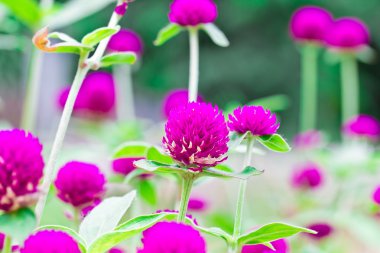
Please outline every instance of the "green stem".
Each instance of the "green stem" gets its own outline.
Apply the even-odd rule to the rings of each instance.
[[[12,241],[10,236],[6,236],[4,240],[4,243],[2,253],[11,253],[12,251]]]
[[[192,187],[193,183],[195,179],[193,175],[184,175],[183,177],[182,188],[181,199],[180,204],[178,217],[177,221],[180,222],[184,222],[185,220],[186,215],[188,207],[188,204]]]
[[[357,62],[354,55],[348,54],[342,55],[341,64],[341,76],[342,108],[342,121],[343,123],[352,117],[359,114],[360,108],[359,110],[360,105],[359,96],[359,84],[358,69]]]
[[[230,247],[229,252],[239,252],[239,247],[236,242],[241,233],[244,207],[245,199],[246,196],[247,180],[241,180],[239,186],[238,198],[237,203],[237,207],[236,211],[234,228],[233,237],[233,242],[234,242]],[[249,136],[247,140],[247,147],[244,164],[243,165],[243,169],[248,166],[249,166],[252,159],[252,153],[254,142],[253,136]]]
[[[301,115],[300,125],[301,131],[305,131],[317,128],[316,127],[317,109],[317,98],[318,94],[317,87],[317,74],[318,52],[319,48],[315,45],[311,44],[303,45],[301,53],[302,63],[301,92],[300,117]]]
[[[199,71],[199,42],[198,33],[198,29],[197,27],[195,28],[189,28],[190,58],[189,80],[189,101],[192,102],[197,101],[198,93]]]

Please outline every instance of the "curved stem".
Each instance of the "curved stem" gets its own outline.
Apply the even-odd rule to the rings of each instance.
[[[317,110],[317,98],[318,94],[317,87],[317,74],[318,52],[319,48],[315,45],[311,44],[307,44],[302,47],[301,56],[302,60],[301,95],[300,113],[301,119],[301,132],[311,130],[316,128]]]
[[[230,245],[230,249],[229,252],[238,252],[239,248],[239,247],[236,242],[241,233],[244,207],[245,198],[246,196],[247,180],[241,180],[240,182],[238,196],[236,213],[235,218],[234,230],[233,235],[233,241],[234,241],[233,245]],[[252,153],[254,142],[253,136],[249,136],[247,142],[247,147],[244,164],[243,165],[243,169],[248,166],[249,166],[252,159]]]
[[[199,43],[198,32],[198,28],[189,28],[190,50],[190,59],[189,80],[189,101],[192,102],[197,101],[198,93],[199,71]]]
[[[359,96],[359,87],[358,68],[356,58],[352,55],[348,54],[342,56],[341,63],[341,76],[342,108],[342,121],[343,123],[352,117],[359,114],[360,101]]]
[[[2,253],[11,253],[12,251],[12,241],[10,236],[6,235],[5,240],[4,238],[4,243]]]
[[[177,221],[180,222],[184,222],[186,215],[188,207],[188,204],[192,187],[194,181],[194,177],[191,175],[185,175],[183,178],[182,187],[181,200],[179,209],[179,213]]]

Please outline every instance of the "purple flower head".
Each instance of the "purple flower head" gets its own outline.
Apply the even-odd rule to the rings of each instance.
[[[310,130],[297,134],[295,137],[293,141],[296,148],[303,149],[311,149],[320,146],[323,138],[322,133],[316,130]]]
[[[309,229],[313,230],[317,232],[317,234],[307,234],[310,238],[319,240],[327,237],[330,236],[334,229],[333,228],[330,224],[326,223],[313,223],[306,227]]]
[[[51,252],[58,253],[81,253],[77,243],[72,237],[65,233],[61,231],[48,230],[44,230],[36,233],[28,237],[24,243],[24,246],[21,248],[20,253],[53,253]]]
[[[368,29],[364,23],[359,19],[347,17],[348,18],[342,18],[335,21],[326,34],[325,41],[328,46],[336,49],[347,50],[354,50],[366,45],[369,43],[370,37]]]
[[[380,205],[380,184],[374,191],[372,195],[372,198],[374,202],[375,203],[379,205]]]
[[[119,248],[113,248],[109,250],[108,253],[125,253],[125,251],[123,249]]]
[[[346,135],[350,136],[354,136],[363,137],[373,140],[378,140],[380,136],[380,123],[377,119],[372,116],[368,115],[358,115],[349,120],[345,123],[343,127],[343,131]]]
[[[272,244],[275,249],[276,250],[271,250],[271,249],[264,245],[259,244],[257,245],[247,245],[243,246],[242,251],[242,253],[270,253],[274,252],[279,253],[288,253],[289,251],[289,247],[287,241],[284,239],[278,239],[280,240],[273,241]]]
[[[210,23],[214,22],[218,15],[217,5],[211,0],[174,0],[170,6],[170,11],[168,15],[170,22],[178,24],[182,26],[196,26],[202,24]]]
[[[100,200],[104,193],[106,180],[103,174],[96,165],[81,162],[73,161],[66,164],[59,170],[55,183],[57,190],[57,194],[60,199],[64,202],[68,203],[75,207],[80,208],[84,208],[93,204],[95,201]]]
[[[11,130],[4,130],[0,131],[0,210],[7,212],[16,210],[20,208],[32,205],[36,201],[37,186],[43,174],[44,163],[42,155],[42,146],[37,138],[31,134],[22,130],[16,129]]]
[[[122,4],[116,6],[114,10],[114,12],[121,16],[124,16],[126,12],[128,5],[128,3],[126,2],[125,2],[121,3]]]
[[[121,158],[113,160],[112,164],[112,168],[115,173],[120,174],[126,176],[137,168],[134,166],[134,162],[145,158],[143,157],[130,157],[126,158]]]
[[[307,6],[299,9],[294,12],[290,22],[289,30],[292,37],[297,41],[306,42],[306,41],[319,43],[323,43],[326,33],[329,28],[333,22],[333,18],[331,14],[326,10],[322,8],[314,6]]]
[[[277,121],[277,117],[270,110],[266,110],[261,106],[242,106],[244,107],[239,107],[233,111],[233,113],[229,115],[228,128],[229,126],[230,130],[241,134],[248,132],[255,136],[271,135],[276,133],[280,125]]]
[[[142,55],[143,51],[143,42],[140,36],[135,32],[129,29],[121,29],[121,30],[112,36],[107,46],[108,50],[116,52],[133,52],[140,56]]]
[[[197,212],[205,211],[207,208],[207,203],[204,199],[196,198],[190,198],[189,201],[188,206],[188,210],[191,211],[199,211]]]
[[[183,166],[188,167],[193,170],[201,170],[205,167],[211,167],[227,159],[226,154],[228,150],[227,144],[229,140],[227,126],[223,114],[216,105],[214,108],[211,104],[192,102],[184,106],[173,109],[165,126],[166,135],[163,139],[163,144],[167,152],[179,163]]]
[[[292,183],[295,188],[312,189],[319,187],[323,182],[323,175],[321,169],[315,164],[311,162],[309,162],[299,167],[293,174],[292,179]]]
[[[204,239],[199,232],[190,226],[184,224],[173,222],[160,222],[143,232],[143,240],[142,238],[143,247],[136,252],[141,253],[199,253],[206,253],[206,244]]]
[[[102,118],[106,117],[113,116],[115,104],[115,84],[112,75],[106,72],[101,72],[99,71],[88,74],[84,80],[74,105],[74,115],[79,116],[90,118]],[[63,109],[67,100],[68,95],[71,87],[68,87],[63,89],[58,99],[59,107]]]
[[[185,106],[188,102],[188,90],[186,89],[175,89],[171,91],[164,97],[162,108],[163,114],[166,118],[170,118],[169,117],[171,110],[180,106]],[[198,95],[197,102],[204,102],[203,97],[199,96]]]

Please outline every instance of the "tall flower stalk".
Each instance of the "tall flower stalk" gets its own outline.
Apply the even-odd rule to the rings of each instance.
[[[182,186],[181,199],[179,207],[179,212],[177,220],[179,222],[184,222],[185,220],[186,215],[188,207],[189,200],[193,184],[196,177],[193,173],[189,172],[191,173],[184,174],[182,180]]]
[[[189,29],[189,36],[190,54],[190,58],[189,79],[189,102],[193,102],[197,101],[198,94],[199,72],[199,40],[198,36],[199,32],[197,27],[192,27],[190,28]]]
[[[341,56],[341,77],[342,109],[342,121],[347,122],[350,118],[359,114],[360,110],[360,102],[359,81],[357,61],[355,56],[350,54],[346,54]]]

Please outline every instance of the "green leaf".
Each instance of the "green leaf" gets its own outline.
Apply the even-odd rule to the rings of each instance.
[[[89,244],[90,244],[102,235],[115,229],[122,218],[126,212],[129,208],[132,202],[136,195],[136,191],[133,191],[121,197],[112,197],[104,200],[89,213],[85,218],[81,224],[79,229],[79,233],[85,240]]]
[[[117,53],[113,53],[105,55],[101,60],[101,67],[107,67],[118,64],[133,64],[135,63],[137,59],[137,55],[135,53],[131,52],[119,52]]]
[[[229,41],[225,35],[215,24],[211,23],[210,23],[202,26],[203,30],[207,33],[215,44],[222,47],[227,47],[230,45]]]
[[[33,211],[27,208],[23,208],[13,212],[8,213],[4,213],[0,215],[0,232],[8,235],[12,237],[12,241],[13,239],[16,244],[22,244],[23,242],[28,236],[35,228],[36,224],[36,220]]]
[[[42,226],[37,228],[38,231],[45,230],[56,230],[65,232],[74,238],[78,244],[80,248],[81,252],[86,252],[86,243],[84,239],[74,230],[70,228],[64,226],[56,225],[45,225],[47,226]]]
[[[147,152],[151,145],[147,143],[143,142],[127,142],[125,143],[120,145],[116,150],[113,155],[114,160],[115,159],[119,158],[138,157],[146,157]]]
[[[159,46],[163,45],[164,43],[177,35],[182,31],[184,30],[182,27],[176,24],[172,23],[170,23],[162,29],[160,31],[155,41],[154,40],[154,45]]]
[[[83,43],[81,44],[87,45],[92,47],[96,45],[101,41],[115,34],[116,33],[120,30],[120,26],[116,26],[115,28],[107,27],[105,27],[99,28],[91,32],[84,36],[81,42]]]
[[[161,164],[170,165],[174,165],[175,163],[174,161],[169,155],[165,154],[155,147],[150,147],[147,152],[147,160],[148,160]]]
[[[280,152],[287,152],[291,150],[290,146],[288,144],[283,138],[281,135],[277,134],[272,134],[274,135],[269,135],[261,136],[257,138],[259,142],[267,148],[273,151]]]
[[[263,244],[267,243],[283,238],[289,237],[301,232],[303,232],[315,234],[316,232],[312,230],[287,224],[281,223],[272,223],[263,226],[256,230],[249,233],[243,235],[238,238],[239,245],[243,245],[250,244],[250,245],[257,244]]]
[[[53,47],[56,49],[51,53],[65,53],[82,54],[84,50],[85,51],[91,51],[94,49],[91,47],[89,47],[80,43],[76,42],[61,42],[63,43],[58,43],[53,45]]]
[[[155,206],[157,203],[158,202],[156,190],[155,186],[153,182],[149,180],[141,180],[138,184],[138,193],[144,201],[153,206]]]
[[[156,163],[152,161],[146,160],[139,160],[134,162],[134,165],[138,168],[151,172],[170,173],[186,173],[187,171],[187,169],[176,166],[164,165]]]
[[[39,26],[42,19],[42,12],[39,7],[37,2],[33,0],[0,0],[0,3],[2,3],[7,6],[16,18],[26,25],[32,30],[38,26]]]
[[[247,166],[244,170],[238,173],[231,172],[222,170],[220,168],[216,167],[208,168],[203,170],[202,175],[207,176],[213,177],[232,178],[236,178],[245,180],[253,176],[262,174],[264,172],[250,166]]]

